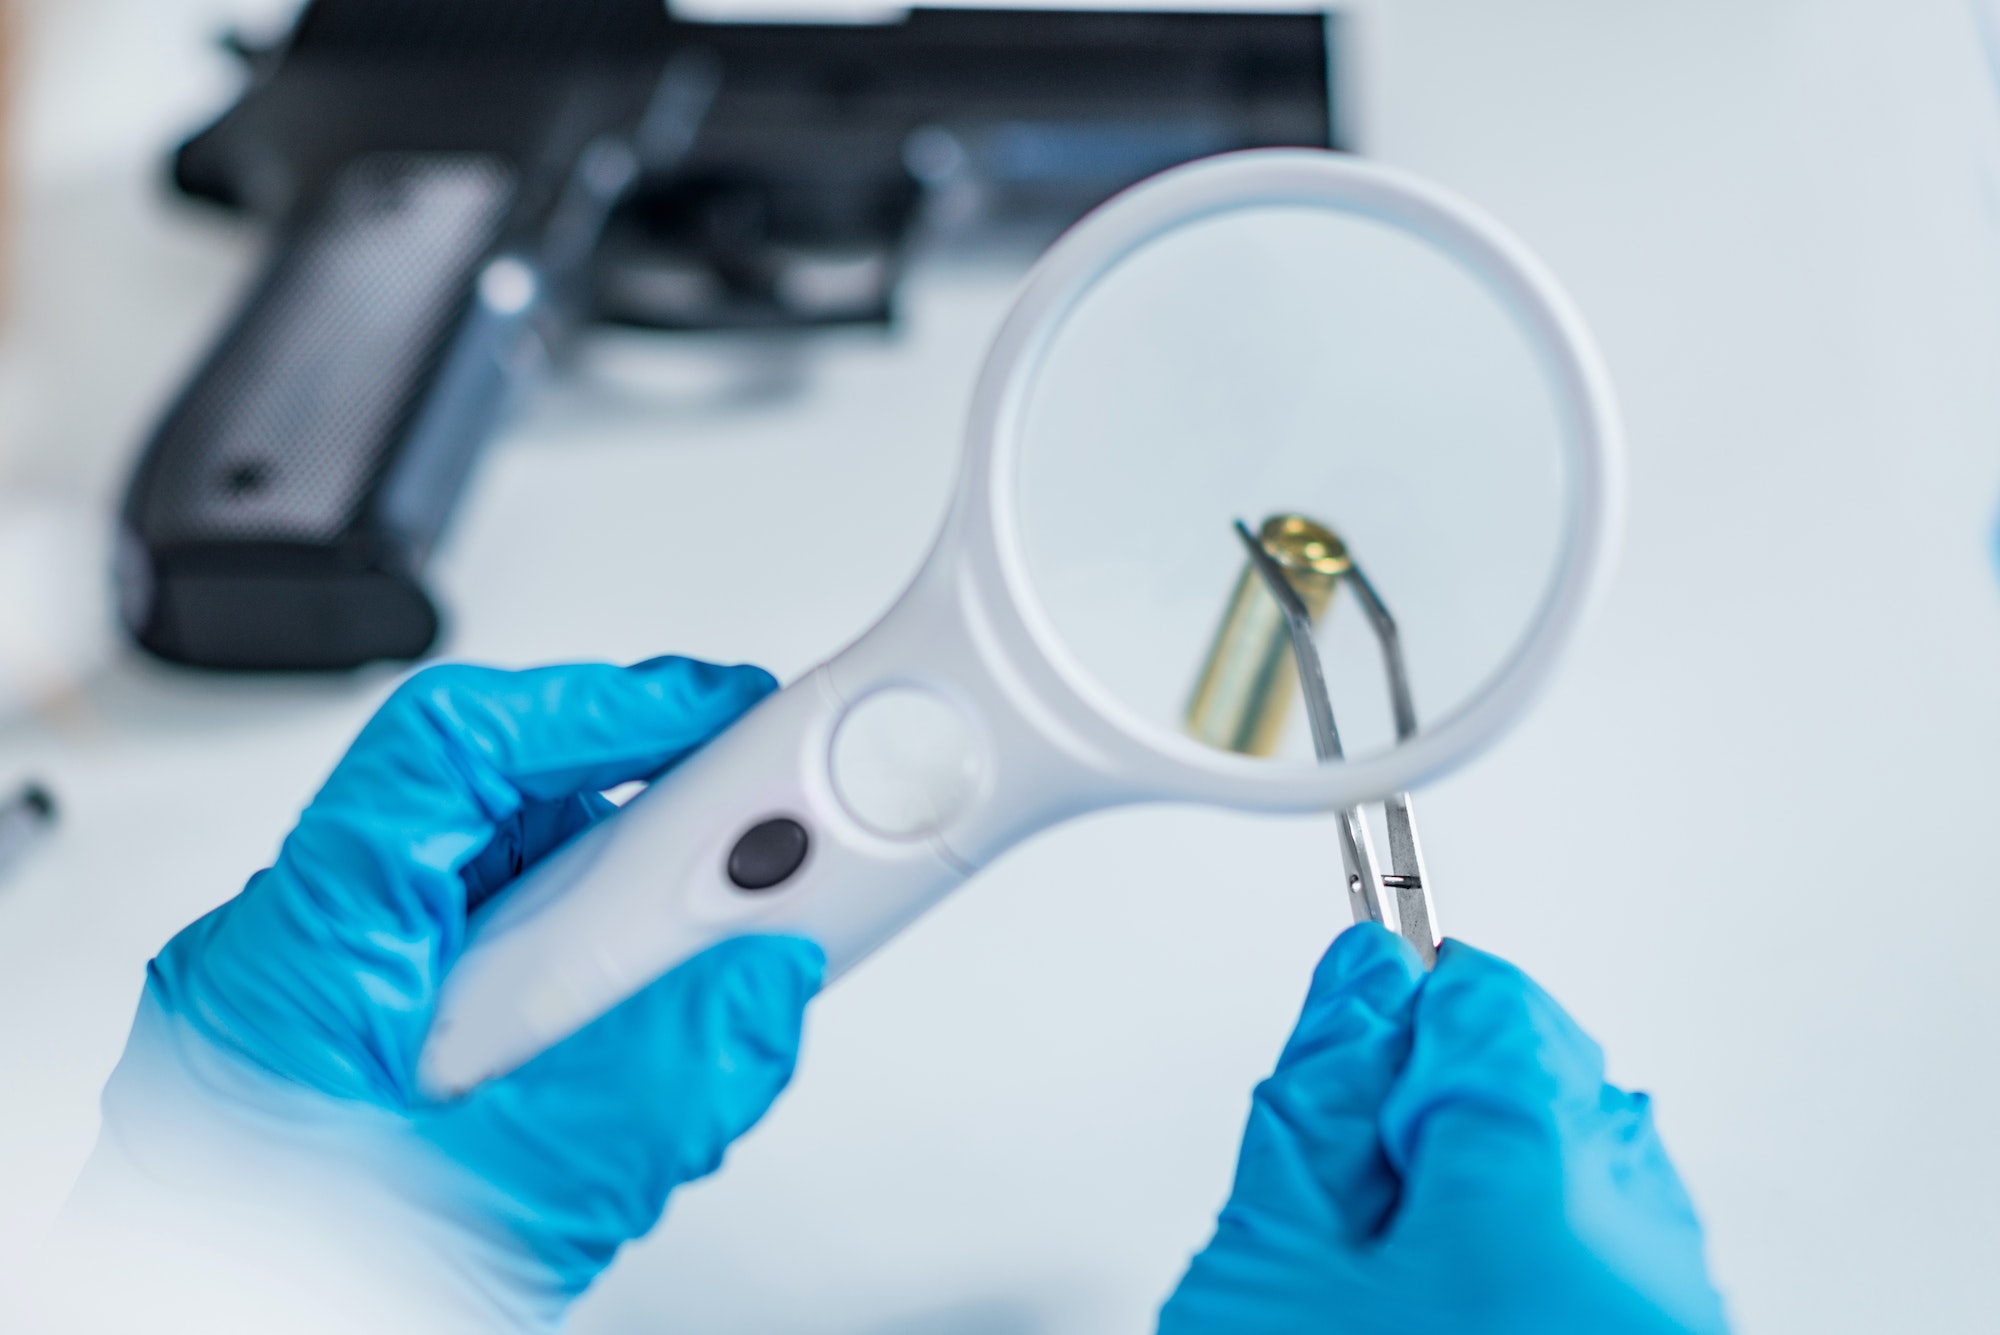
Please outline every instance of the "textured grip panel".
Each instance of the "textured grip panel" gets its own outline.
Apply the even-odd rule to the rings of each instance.
[[[248,306],[154,439],[129,521],[151,549],[247,541],[314,546],[334,545],[356,521],[464,310],[476,270],[495,242],[516,194],[514,171],[493,157],[384,154],[358,160],[339,174],[320,208],[295,231]]]

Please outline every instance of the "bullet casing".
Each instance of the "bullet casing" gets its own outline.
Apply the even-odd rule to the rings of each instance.
[[[1225,612],[1187,710],[1186,729],[1196,739],[1218,748],[1256,756],[1270,756],[1279,748],[1297,689],[1297,668],[1284,615],[1254,567],[1246,564]],[[1301,515],[1278,515],[1266,520],[1257,536],[1317,622],[1324,616],[1350,563],[1344,543],[1330,529]]]

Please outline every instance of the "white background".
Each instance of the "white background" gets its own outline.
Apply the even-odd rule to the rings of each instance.
[[[1601,336],[1630,413],[1633,505],[1624,570],[1548,701],[1496,753],[1425,795],[1427,833],[1446,926],[1531,968],[1606,1042],[1617,1078],[1658,1092],[1666,1134],[1709,1222],[1716,1271],[1746,1332],[1973,1332],[1992,1328],[1990,1260],[2000,1229],[1995,929],[2000,923],[2000,592],[1988,553],[2000,488],[2000,101],[1965,0],[1380,0],[1368,39],[1370,149],[1464,191],[1521,231],[1568,282]],[[1250,1084],[1275,1055],[1316,954],[1340,924],[1326,824],[1142,811],[1079,823],[1012,855],[818,1006],[798,1084],[716,1180],[686,1192],[588,1303],[578,1330],[997,1335],[1144,1329],[1224,1193]],[[443,562],[455,654],[510,663],[683,651],[799,671],[867,623],[921,555],[946,493],[969,378],[1007,292],[993,277],[932,275],[900,333],[812,339],[790,366],[630,339],[594,348],[587,377],[556,392],[489,457]],[[54,1210],[92,1139],[94,1090],[116,1056],[148,954],[259,867],[389,679],[228,682],[125,660],[42,721],[0,732],[0,778],[44,774],[70,806],[62,837],[0,887],[0,1249],[9,1252]],[[34,15],[10,333],[0,366],[0,478],[11,488],[110,499],[148,420],[223,313],[254,255],[247,236],[160,197],[159,150],[228,93],[227,69],[201,46],[225,0],[46,0]],[[800,375],[808,388],[749,409],[715,404],[719,383]]]

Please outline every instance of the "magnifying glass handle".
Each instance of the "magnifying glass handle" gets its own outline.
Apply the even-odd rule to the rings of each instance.
[[[839,655],[766,700],[612,816],[532,869],[471,921],[466,947],[447,974],[417,1073],[428,1094],[447,1098],[516,1068],[709,946],[740,935],[779,934],[811,939],[826,952],[829,979],[839,976],[884,944],[981,866],[1027,836],[1082,812],[1161,795],[1146,771],[1115,763],[1076,741],[993,643],[978,600],[966,590],[956,542],[941,540],[940,551],[881,622]]]
[[[447,976],[418,1072],[429,1094],[449,1098],[508,1071],[587,1024],[683,961],[723,939],[752,934],[798,935],[821,945],[836,976],[881,945],[963,880],[970,870],[934,839],[885,837],[856,820],[829,764],[836,732],[854,720],[825,665],[764,702],[717,740],[654,784],[625,808],[543,862],[474,920],[466,948]],[[886,800],[923,801],[923,758],[903,755],[902,786]],[[870,782],[865,763],[848,786]]]

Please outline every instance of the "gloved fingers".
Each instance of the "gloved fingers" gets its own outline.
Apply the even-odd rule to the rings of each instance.
[[[1677,1332],[1705,1332],[1726,1335],[1729,1325],[1723,1303],[1709,1279],[1699,1216],[1659,1135],[1648,1095],[1627,1092],[1606,1084],[1596,1113],[1576,1129],[1569,1146],[1568,1219],[1578,1239],[1618,1282],[1654,1296],[1667,1328]]]
[[[462,869],[461,876],[466,888],[466,912],[472,912],[519,877],[522,872],[617,809],[616,805],[596,792],[584,792],[555,801],[530,801],[499,826],[489,844]]]
[[[1432,1217],[1522,1214],[1525,1210],[1562,1208],[1565,1158],[1569,1144],[1600,1112],[1605,1085],[1602,1052],[1551,997],[1516,967],[1455,941],[1447,942],[1416,1006],[1410,1059],[1383,1106],[1382,1128],[1385,1151],[1403,1180],[1403,1203],[1394,1229],[1424,1229]]]
[[[498,1208],[555,1268],[581,1288],[624,1242],[652,1228],[674,1187],[715,1171],[727,1147],[761,1118],[789,1081],[797,1058],[805,1008],[821,985],[826,960],[817,945],[793,938],[757,937],[727,941],[696,957],[511,1075],[489,1082],[459,1100],[418,1110],[418,1124],[426,1136],[501,1192]]]
[[[440,980],[462,947],[468,891],[491,889],[491,878],[570,829],[596,808],[569,799],[659,772],[719,731],[772,689],[774,681],[759,668],[721,668],[674,658],[633,670],[594,664],[514,673],[459,665],[428,669],[404,683],[364,729],[287,839],[276,863],[237,898],[177,937],[155,962],[154,985],[164,1004],[206,1028],[216,1040],[269,1067],[330,1093],[396,1103],[405,1099]],[[478,866],[471,884],[461,875],[518,819],[515,841]]]
[[[761,669],[730,669],[664,656],[623,670],[592,668],[610,685],[581,682],[585,669],[552,669],[564,676],[550,684],[569,699],[555,705],[572,725],[584,725],[596,713],[615,731],[621,718],[636,723],[631,735],[600,749],[591,738],[563,737],[560,730],[542,730],[514,750],[515,763],[501,770],[522,790],[521,806],[501,823],[489,843],[463,870],[469,912],[508,884],[527,868],[616,808],[595,790],[651,775],[685,753],[690,723],[698,729],[697,745],[776,685]],[[657,731],[648,739],[646,714],[659,725],[659,700],[666,699],[682,721],[663,751]],[[630,770],[631,742],[639,743],[641,773]],[[629,688],[634,677],[646,681],[637,696]],[[589,707],[577,708],[579,695]]]
[[[1628,1092],[1608,1083],[1603,1085],[1597,1110],[1579,1122],[1572,1133],[1571,1154],[1582,1161],[1628,1214],[1636,1210],[1672,1226],[1699,1231],[1698,1215],[1660,1136],[1650,1096],[1642,1092]]]
[[[1325,1243],[1355,1243],[1374,1235],[1394,1205],[1398,1185],[1381,1146],[1378,1125],[1381,1106],[1409,1053],[1411,1014],[1424,972],[1409,944],[1376,924],[1352,927],[1334,942],[1316,971],[1301,1017],[1274,1071],[1255,1091],[1224,1227],[1252,1230],[1296,1229]]]
[[[516,673],[457,665],[425,670],[408,680],[367,725],[287,840],[276,870],[300,881],[331,929],[418,943],[441,936],[446,963],[454,955],[467,889],[459,874],[528,803],[556,801],[654,775],[709,739],[771,690],[774,683],[760,668],[722,668],[676,658],[642,670],[583,664]]]
[[[1244,1335],[1315,1328],[1340,1305],[1327,1296],[1345,1291],[1364,1258],[1357,1246],[1374,1236],[1395,1206],[1398,1184],[1381,1148],[1378,1125],[1381,1104],[1408,1054],[1412,1008],[1424,974],[1410,946],[1377,925],[1350,928],[1333,943],[1316,970],[1300,1019],[1273,1072],[1255,1091],[1232,1191],[1210,1244],[1196,1258],[1159,1317],[1160,1332],[1243,1331]]]
[[[476,804],[478,814],[497,821],[525,800],[551,800],[651,777],[705,742],[775,688],[775,680],[760,668],[719,666],[680,658],[663,658],[631,668],[588,663],[514,672],[459,665],[426,669],[404,683],[363,732],[321,796],[345,794],[351,776],[366,780],[368,795],[381,796],[378,767],[365,763],[376,754],[401,757],[434,755],[451,763],[453,770],[400,768],[391,790],[407,794],[408,814],[426,817]],[[358,776],[349,765],[361,759]]]
[[[1350,927],[1336,938],[1317,964],[1300,1017],[1280,1057],[1277,1070],[1281,1074],[1290,1066],[1311,1060],[1324,1051],[1349,1049],[1356,1034],[1358,1016],[1393,1017],[1403,1023],[1406,1039],[1410,1005],[1424,978],[1423,966],[1408,942],[1371,922]]]

